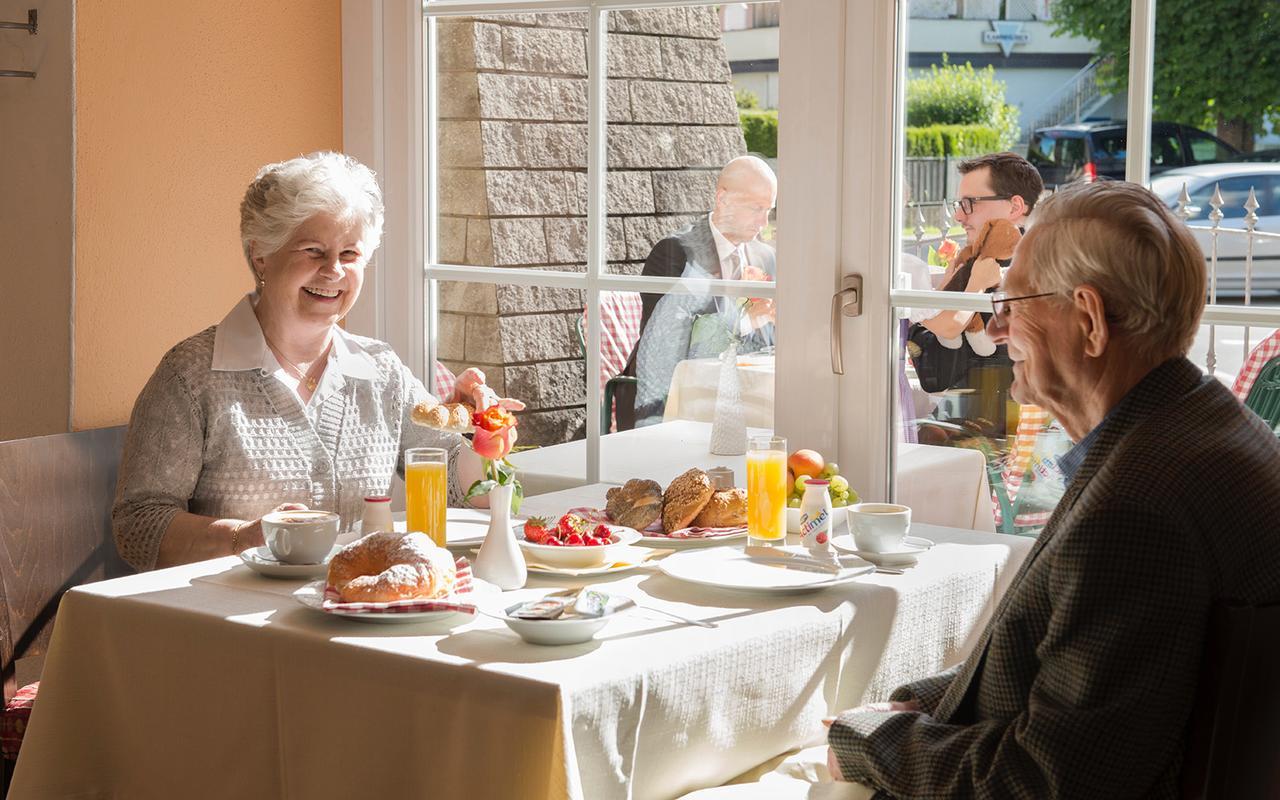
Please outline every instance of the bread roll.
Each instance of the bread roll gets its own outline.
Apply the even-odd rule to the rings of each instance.
[[[610,488],[606,494],[606,513],[615,523],[642,531],[659,518],[662,508],[663,493],[660,485],[654,481],[642,479],[630,479],[621,487]]]
[[[663,531],[669,533],[688,527],[693,520],[710,499],[714,491],[710,479],[704,471],[697,468],[693,468],[680,475],[671,482],[663,496],[662,515]]]
[[[692,524],[697,527],[739,527],[747,524],[747,500],[745,488],[733,488],[731,489],[715,491],[707,503],[694,519]]]
[[[454,432],[464,433],[472,430],[472,415],[474,411],[473,407],[464,403],[443,404],[432,402],[424,402],[416,405],[411,412],[412,421],[425,427]]]

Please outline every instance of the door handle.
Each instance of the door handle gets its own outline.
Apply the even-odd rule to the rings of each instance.
[[[855,317],[862,315],[863,295],[863,278],[861,274],[854,273],[842,276],[840,290],[833,294],[831,308],[830,337],[830,353],[833,373],[840,375],[844,374],[842,350],[841,325],[841,316]]]

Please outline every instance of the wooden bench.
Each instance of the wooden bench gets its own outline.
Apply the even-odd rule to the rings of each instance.
[[[8,703],[20,686],[19,677],[24,665],[38,662],[48,648],[58,603],[64,592],[76,585],[129,574],[133,571],[118,557],[111,531],[110,514],[126,427],[118,427],[0,442],[0,593],[4,602],[0,617],[0,673],[3,679],[3,702]],[[6,792],[11,764],[4,763],[3,781]],[[38,673],[21,676],[26,680],[38,679]]]

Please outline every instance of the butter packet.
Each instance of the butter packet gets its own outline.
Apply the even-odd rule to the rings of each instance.
[[[608,595],[593,589],[584,588],[577,595],[572,605],[572,613],[577,616],[586,617],[602,617],[605,613],[609,599]]]
[[[539,620],[559,619],[572,604],[571,598],[557,597],[547,597],[539,600],[523,603],[509,613],[511,617],[520,619]]]

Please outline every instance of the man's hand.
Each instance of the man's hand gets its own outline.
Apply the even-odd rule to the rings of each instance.
[[[993,258],[978,258],[973,265],[969,281],[966,287],[965,292],[983,292],[999,284],[1001,277],[1001,269],[999,263]]]
[[[851,713],[880,712],[894,712],[903,711],[920,712],[921,708],[917,700],[908,701],[890,701],[867,704],[853,709]],[[829,748],[827,764],[832,780],[837,781],[844,781],[834,748]],[[836,720],[835,716],[822,719],[823,725],[829,729]]]

